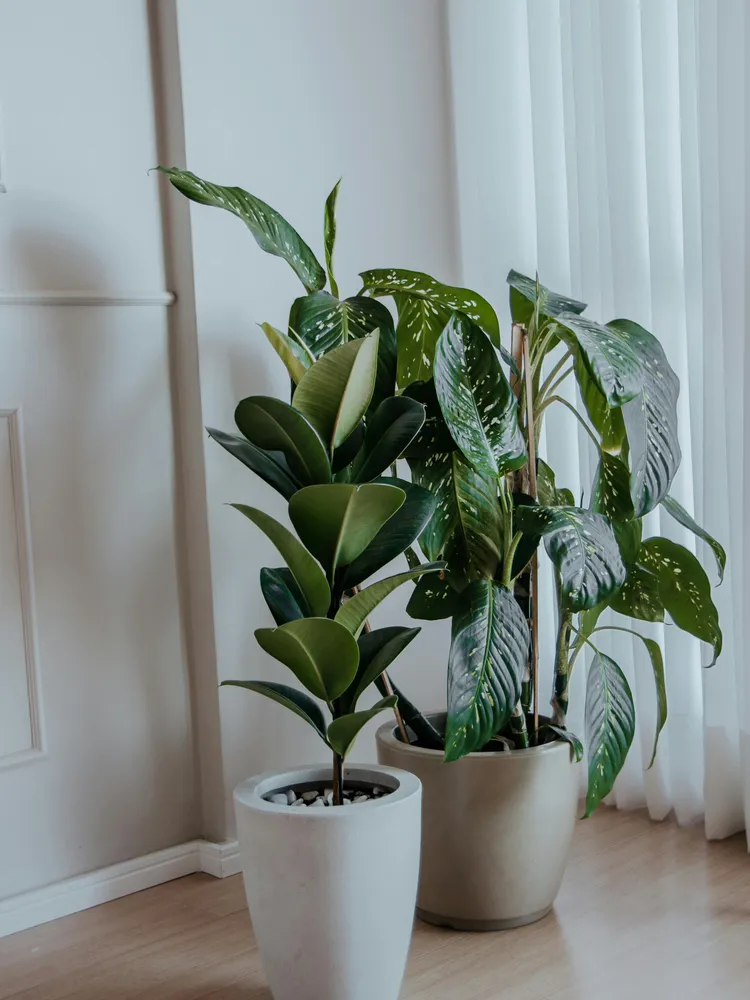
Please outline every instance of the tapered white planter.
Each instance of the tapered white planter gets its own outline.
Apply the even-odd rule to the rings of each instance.
[[[417,913],[425,921],[464,930],[494,930],[520,926],[539,919],[549,912],[560,887],[568,857],[577,811],[581,765],[572,761],[570,745],[561,741],[529,749],[510,752],[478,752],[446,765],[442,753],[402,743],[392,723],[377,730],[378,759],[382,764],[408,769],[421,779],[423,790],[422,860]],[[430,716],[437,726],[444,725],[444,715]]]
[[[248,904],[262,963],[274,1000],[397,1000],[406,964],[413,923],[420,858],[421,786],[413,774],[387,767],[359,766],[346,767],[345,779],[392,789],[384,798],[348,806],[317,808],[292,808],[267,802],[263,795],[308,783],[330,785],[331,767],[322,765],[262,775],[239,784],[234,794],[240,848]]]

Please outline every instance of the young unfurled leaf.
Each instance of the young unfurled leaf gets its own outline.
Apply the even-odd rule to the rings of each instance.
[[[672,497],[668,495],[662,499],[661,504],[675,520],[709,545],[713,551],[716,559],[720,584],[723,580],[726,563],[726,552],[721,544],[706,531],[698,525],[689,513]]]
[[[313,615],[322,616],[327,614],[331,599],[330,589],[323,570],[302,544],[288,529],[261,510],[242,504],[231,504],[239,511],[259,527],[267,536],[281,554],[300,588]]]
[[[344,694],[356,676],[359,660],[359,649],[351,633],[336,621],[321,616],[296,620],[275,628],[262,628],[255,631],[256,640],[265,651],[288,667],[308,691],[329,704]]]
[[[626,678],[615,661],[604,654],[597,652],[592,660],[587,678],[585,717],[586,737],[589,759],[588,773],[589,777],[585,816],[590,816],[600,802],[611,792],[616,778],[623,765],[634,736],[635,726],[635,711],[630,687]]]
[[[324,222],[324,245],[326,265],[331,291],[337,298],[339,293],[333,270],[333,257],[336,235],[336,218],[335,214],[337,197],[341,179],[339,179],[326,200]]]
[[[445,761],[453,761],[473,751],[480,750],[507,722],[520,698],[521,684],[529,653],[529,632],[526,620],[511,591],[494,581],[483,579],[472,582],[462,595],[460,608],[454,617],[448,671],[448,715],[445,745]]]
[[[511,269],[506,279],[510,289],[510,300],[512,321],[528,327],[536,302],[539,314],[548,318],[553,319],[563,313],[581,314],[586,308],[586,304],[551,291],[537,281]]]
[[[677,402],[680,388],[679,379],[669,364],[659,341],[641,326],[628,320],[614,320],[607,327],[618,336],[622,351],[629,350],[636,355],[641,371],[641,391],[622,408],[630,449],[632,474],[631,479],[631,490],[636,516],[640,517],[653,510],[667,494],[681,461],[681,453],[677,433]]]
[[[404,504],[405,492],[397,487],[380,484],[365,483],[360,485],[348,484],[333,484],[307,487],[297,492],[289,502],[289,516],[300,538],[306,547],[322,564],[331,579],[339,567],[348,565],[360,556],[388,520]]]
[[[327,353],[311,366],[296,389],[293,398],[293,407],[303,413],[320,434],[330,453],[342,444],[355,429],[366,412],[373,394],[377,369],[378,335],[377,330],[363,339],[353,340]]]
[[[481,330],[462,315],[457,314],[452,317],[438,341],[435,357],[435,386],[442,413],[454,440],[466,458],[478,472],[495,477],[521,467],[526,460],[526,446],[517,420],[517,401],[503,372],[495,352]]]
[[[346,758],[361,729],[374,717],[385,710],[394,708],[397,702],[397,695],[391,695],[377,702],[371,709],[337,717],[328,726],[328,743],[341,758]]]
[[[303,346],[268,323],[261,323],[260,325],[267,339],[283,362],[293,382],[298,384],[312,363],[312,359]]]
[[[273,682],[228,680],[222,682],[220,686],[229,686],[238,687],[261,694],[292,711],[314,728],[320,737],[327,742],[325,719],[321,710],[317,703],[305,693],[287,685]]]
[[[227,210],[241,219],[247,225],[261,249],[288,262],[308,291],[323,288],[327,276],[311,250],[296,231],[278,212],[262,201],[241,188],[220,186],[201,179],[189,171],[159,166],[157,169],[168,177],[173,186],[189,199],[198,203]]]
[[[253,396],[242,400],[235,409],[235,421],[238,428],[248,441],[267,452],[282,452],[295,478],[301,483],[307,485],[331,482],[331,467],[326,448],[318,432],[303,414],[281,400],[265,396]]]
[[[626,578],[626,572],[612,528],[605,518],[598,514],[576,507],[518,507],[515,512],[515,524],[524,532],[543,535],[548,555],[560,573],[564,606],[573,612],[595,607],[621,587]]]
[[[249,468],[267,483],[288,499],[302,486],[292,472],[285,458],[281,455],[268,453],[252,444],[243,436],[224,432],[214,428],[206,427],[207,433],[229,453]]]

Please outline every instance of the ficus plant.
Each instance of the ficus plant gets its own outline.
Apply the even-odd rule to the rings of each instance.
[[[277,212],[245,191],[211,184],[184,170],[165,169],[173,185],[191,200],[229,210],[243,220],[263,249],[287,260],[306,290],[292,305],[286,332],[262,326],[296,385],[291,409],[302,414],[322,438],[331,476],[317,486],[302,476],[300,459],[286,439],[265,437],[266,417],[238,415],[239,439],[211,432],[220,442],[289,498],[291,520],[324,574],[330,597],[328,618],[347,627],[348,608],[362,608],[354,637],[371,609],[356,592],[362,575],[348,547],[323,550],[317,519],[331,503],[313,504],[313,490],[372,481],[380,490],[401,491],[407,497],[368,545],[400,519],[409,524],[388,549],[389,560],[404,551],[411,569],[416,585],[406,610],[417,620],[452,619],[445,731],[439,731],[399,691],[399,709],[419,744],[444,751],[446,762],[481,750],[515,750],[563,738],[579,760],[584,754],[582,742],[566,728],[570,676],[584,648],[592,652],[586,684],[585,722],[588,765],[587,816],[611,790],[635,735],[633,695],[621,667],[596,644],[605,629],[630,631],[642,640],[653,669],[658,710],[652,761],[668,713],[664,666],[659,644],[630,627],[630,619],[661,623],[668,613],[675,625],[712,646],[714,664],[723,642],[708,577],[692,551],[664,537],[643,537],[643,518],[658,507],[711,546],[722,577],[727,556],[669,492],[681,458],[677,429],[678,381],[657,338],[629,319],[601,324],[583,316],[586,306],[512,270],[508,277],[513,328],[509,351],[501,344],[498,318],[488,301],[473,291],[446,285],[423,273],[392,268],[364,271],[359,294],[341,299],[333,270],[337,184],[325,206],[325,270],[299,235]],[[551,406],[568,407],[585,429],[598,458],[594,483],[575,484],[579,505],[570,489],[558,487],[550,456],[539,456],[542,425]],[[538,680],[539,558],[542,544],[554,576],[557,623],[551,715],[542,714]],[[334,398],[309,381],[311,372],[339,365],[356,347],[363,360],[377,355],[371,403],[351,407],[345,390]],[[392,659],[386,656],[362,675],[388,698],[393,686],[381,671]],[[337,437],[331,430],[332,410],[358,414]],[[327,700],[332,711],[351,715],[354,705],[340,695]],[[559,392],[570,377],[577,383],[577,406]],[[299,603],[301,584],[286,576],[284,593]],[[623,625],[599,624],[606,608],[625,617]],[[411,483],[395,475],[398,458],[409,463]],[[411,497],[422,498],[421,514],[406,514]],[[411,546],[416,537],[428,564],[421,565]],[[360,656],[367,663],[369,636],[362,634]],[[361,510],[388,510],[362,497]],[[392,477],[375,480],[392,463]],[[346,569],[333,550],[352,560]],[[383,298],[395,304],[396,323]]]

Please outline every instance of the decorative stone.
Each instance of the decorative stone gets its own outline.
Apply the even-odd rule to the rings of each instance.
[[[278,793],[274,794],[270,797],[270,801],[275,804],[288,805],[288,801],[286,793]]]
[[[315,800],[309,803],[309,807],[325,807],[325,801],[321,798],[316,798]]]
[[[302,798],[307,804],[314,802],[318,797],[320,793],[316,790],[310,790],[302,793]]]
[[[304,807],[307,805],[304,800],[304,799],[300,797],[295,800],[292,804],[293,807]]]
[[[353,799],[353,803],[356,804],[364,802],[370,801],[370,797],[364,793],[358,793]]]
[[[289,788],[286,792],[287,801],[289,805],[293,805],[297,800],[296,794],[293,789]]]

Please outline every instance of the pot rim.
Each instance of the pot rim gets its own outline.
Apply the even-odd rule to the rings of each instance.
[[[388,794],[380,798],[357,804],[357,810],[339,808],[313,809],[293,809],[289,806],[268,801],[262,797],[274,790],[305,782],[331,780],[331,765],[321,763],[287,768],[282,771],[268,771],[245,780],[236,786],[233,796],[236,804],[259,811],[294,816],[308,820],[331,822],[341,821],[347,817],[361,815],[361,810],[383,809],[396,807],[405,800],[421,794],[421,783],[418,777],[402,769],[376,764],[368,764],[345,766],[344,778],[379,784],[391,789]]]
[[[533,747],[518,749],[511,751],[474,751],[459,759],[490,760],[496,761],[501,758],[508,762],[517,761],[546,753],[554,752],[563,748],[570,753],[571,745],[565,740],[559,738],[551,742]],[[380,725],[375,734],[376,743],[411,754],[428,758],[443,760],[444,752],[405,743],[396,735],[398,727],[390,722]],[[424,715],[429,718],[446,714],[443,712],[429,712]]]

